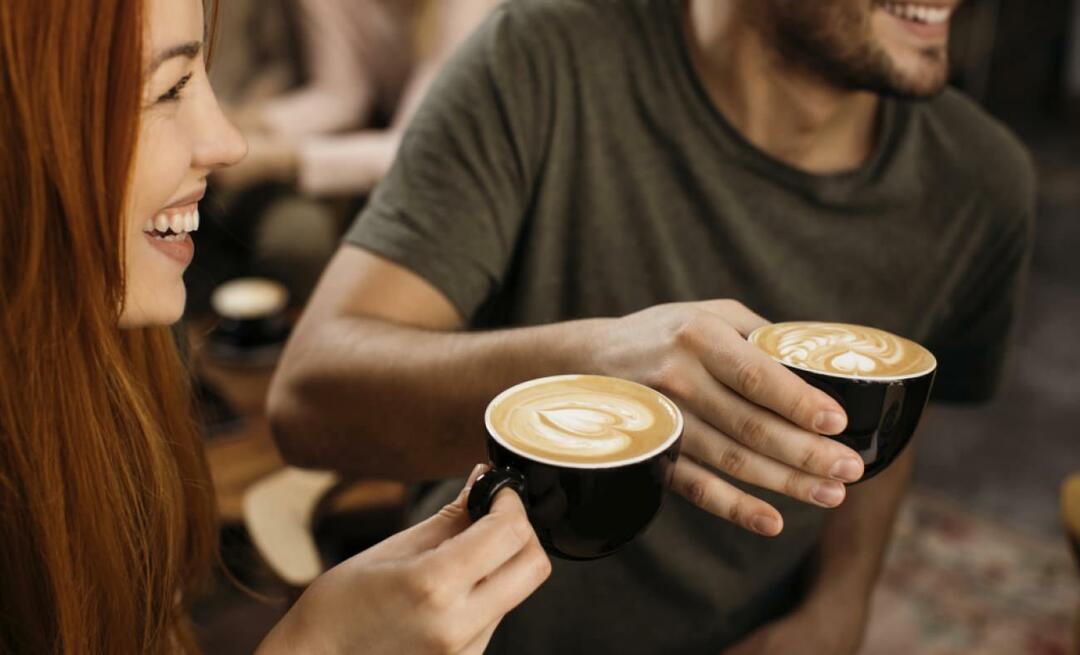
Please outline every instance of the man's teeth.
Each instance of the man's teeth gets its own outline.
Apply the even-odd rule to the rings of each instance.
[[[933,7],[925,5],[908,3],[884,2],[884,9],[891,14],[900,18],[926,24],[942,24],[949,20],[951,13],[951,9],[946,7]]]
[[[143,230],[158,238],[162,238],[168,241],[173,240],[181,240],[186,237],[186,233],[197,231],[199,227],[199,213],[197,209],[191,212],[168,215],[161,213],[155,217],[147,219]]]

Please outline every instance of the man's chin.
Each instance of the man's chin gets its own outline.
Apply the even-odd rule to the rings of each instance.
[[[924,61],[909,67],[895,65],[887,79],[883,81],[882,88],[878,89],[881,94],[910,99],[927,99],[937,96],[946,88],[948,67],[944,56],[936,53],[926,53],[919,56],[928,59],[937,59],[931,63]]]

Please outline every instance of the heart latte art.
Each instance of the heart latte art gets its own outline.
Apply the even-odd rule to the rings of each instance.
[[[681,426],[678,411],[670,400],[650,388],[623,380],[598,376],[576,375],[541,379],[513,387],[496,398],[488,409],[488,424],[498,438],[509,446],[528,455],[575,463],[609,463],[636,458],[656,450],[675,437]]]
[[[781,362],[797,368],[827,374],[869,379],[888,379],[913,377],[927,373],[936,366],[935,358],[927,349],[912,341],[875,328],[839,323],[805,322],[790,322],[767,325],[750,334],[750,342]]]

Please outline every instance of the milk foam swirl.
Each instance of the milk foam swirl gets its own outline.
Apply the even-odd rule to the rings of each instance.
[[[548,382],[512,389],[493,403],[489,415],[490,424],[506,441],[527,451],[561,460],[580,461],[610,461],[633,457],[659,446],[676,431],[676,410],[666,398],[650,389],[629,382],[594,376],[571,376],[552,379]]]
[[[866,378],[898,377],[921,374],[933,369],[936,363],[932,354],[921,346],[911,341],[875,328],[840,323],[792,322],[766,326],[751,334],[751,342],[786,364],[818,372]]]

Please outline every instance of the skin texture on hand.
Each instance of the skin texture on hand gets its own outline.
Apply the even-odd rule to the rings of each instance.
[[[361,652],[374,655],[419,654],[481,654],[502,617],[532,593],[550,575],[551,565],[527,519],[519,497],[508,489],[498,495],[490,513],[471,525],[464,503],[472,483],[484,468],[478,466],[457,499],[425,522],[393,536],[332,569],[314,582],[260,647],[259,653],[323,653],[330,655]]]
[[[720,479],[713,471],[720,471],[751,484],[826,508],[837,507],[847,495],[843,482],[853,482],[862,476],[863,464],[856,452],[820,434],[836,434],[846,426],[846,415],[832,398],[812,387],[745,340],[749,333],[768,322],[734,300],[718,300],[656,306],[615,321],[606,329],[595,356],[600,369],[611,375],[633,379],[662,391],[678,403],[686,416],[683,450],[675,472],[674,489],[704,509],[768,537],[780,533],[783,519],[772,506]]]

